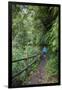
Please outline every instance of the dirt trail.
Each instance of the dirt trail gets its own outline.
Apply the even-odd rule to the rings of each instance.
[[[40,84],[53,83],[58,81],[54,78],[51,80],[47,82],[46,78],[45,77],[46,73],[45,68],[45,66],[47,62],[46,60],[42,60],[40,64],[35,72],[32,71],[29,76],[27,80],[25,81],[23,85],[34,85],[38,84],[36,85]],[[20,87],[22,82],[21,81],[18,81],[14,82],[12,87]],[[54,82],[54,80],[55,80],[55,81]]]
[[[45,76],[44,78],[45,74],[45,69],[46,61],[44,60],[43,59],[38,67],[37,71],[34,72],[29,78],[28,82],[26,82],[26,85],[38,84],[42,84],[45,83]]]
[[[45,83],[45,76],[44,78],[45,74],[45,69],[46,61],[44,60],[42,60],[36,71],[31,73],[30,74],[29,79],[28,77],[27,81],[25,81],[23,85],[30,85],[37,84],[41,84]],[[12,83],[12,87],[20,87],[21,85],[21,81],[16,81],[16,80]]]

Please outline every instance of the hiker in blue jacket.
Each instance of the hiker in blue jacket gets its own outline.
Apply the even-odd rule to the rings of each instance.
[[[46,59],[47,49],[47,47],[45,45],[42,50],[42,59]]]

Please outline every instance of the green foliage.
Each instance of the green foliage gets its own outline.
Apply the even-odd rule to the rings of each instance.
[[[59,17],[58,15],[59,9],[58,7],[44,6],[40,6],[24,5],[12,5],[12,60],[15,61],[13,60],[18,60],[22,58],[26,58],[30,56],[37,55],[35,54],[40,53],[42,48],[45,43],[48,48],[48,55],[49,59],[47,63],[46,68],[47,76],[50,77],[53,75],[53,76],[58,74],[58,59],[57,61],[58,55],[57,56],[58,50],[58,32],[59,22],[58,24]],[[35,60],[35,58],[31,58],[33,59],[25,60],[24,62],[24,60],[17,63],[13,63],[12,66],[12,71],[13,75],[20,71],[26,67],[31,63],[32,63],[33,60]],[[23,81],[27,78],[27,74],[26,73],[28,72],[24,71],[21,75],[19,75],[18,79],[22,80]],[[29,71],[32,69],[34,71],[37,67],[39,63],[39,59],[40,60],[37,56],[37,62],[38,60],[37,64],[33,64]]]
[[[46,74],[47,79],[52,78],[50,77],[58,76],[58,60],[54,58],[50,59],[47,63],[47,64],[45,68],[47,73]]]
[[[59,26],[58,21],[59,17],[57,16],[53,23],[53,24],[49,31],[45,36],[46,38],[47,43],[48,42],[49,49],[49,53],[50,57],[49,55],[49,61],[47,62],[46,69],[46,77],[48,81],[50,79],[48,78],[54,77],[58,77],[58,30]]]

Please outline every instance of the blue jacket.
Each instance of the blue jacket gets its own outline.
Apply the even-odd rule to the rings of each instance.
[[[43,53],[47,53],[47,48],[45,46],[42,50]]]

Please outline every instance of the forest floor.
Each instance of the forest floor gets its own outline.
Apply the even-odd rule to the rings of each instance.
[[[51,78],[47,80],[46,77],[47,77],[45,67],[48,61],[46,60],[42,60],[37,69],[38,70],[34,70],[36,71],[30,73],[30,75],[25,83],[25,85],[36,85],[41,84],[54,83],[58,83],[58,81],[57,77],[51,77]]]
[[[46,77],[45,79],[46,74],[45,65],[46,65],[48,61],[46,60],[42,60],[38,67],[34,72],[32,71],[31,71],[29,76],[27,80],[25,81],[23,85],[34,85],[43,84],[52,83],[56,82],[57,84],[57,79],[55,77],[50,79],[47,81]],[[19,87],[21,84],[21,82],[17,81],[19,82],[14,82],[14,85],[11,87]]]
[[[42,60],[40,64],[39,64],[37,68],[34,72],[32,71],[31,71],[29,76],[26,81],[25,81],[23,85],[28,85],[41,84],[45,83],[45,70],[46,60]],[[17,87],[21,86],[21,81],[14,81],[12,85],[12,87]]]
[[[31,73],[30,74],[30,75],[27,81],[26,80],[26,85],[41,84],[46,83],[45,76],[45,72],[46,74],[45,70],[45,66],[47,62],[45,61],[47,60],[42,60],[39,66],[38,67],[38,68],[35,72]]]

